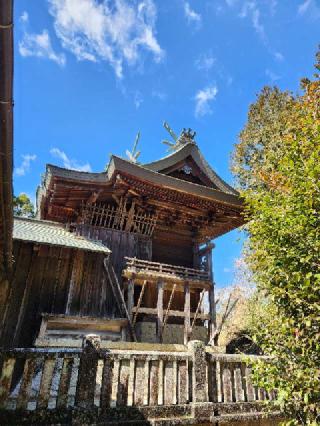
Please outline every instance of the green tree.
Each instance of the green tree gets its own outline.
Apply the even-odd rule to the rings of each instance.
[[[13,199],[13,211],[15,216],[31,217],[35,217],[34,207],[29,197],[24,193],[20,193],[18,196],[14,196]]]
[[[248,252],[247,259],[260,292],[267,299],[269,313],[257,329],[257,342],[266,354],[272,356],[268,362],[259,362],[255,367],[258,383],[268,390],[277,390],[277,398],[274,404],[282,409],[289,419],[288,425],[320,425],[320,227],[320,77],[316,73],[313,81],[304,79],[302,83],[302,93],[294,96],[275,88],[264,88],[255,103],[250,107],[247,124],[241,133],[233,157],[233,170],[238,179],[246,207],[248,242]],[[320,54],[315,68],[320,71]]]

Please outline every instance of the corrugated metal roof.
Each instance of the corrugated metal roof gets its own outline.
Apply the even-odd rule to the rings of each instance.
[[[32,242],[42,244],[66,247],[96,252],[110,253],[110,250],[104,245],[100,241],[90,240],[84,237],[78,236],[70,232],[61,224],[55,222],[25,218],[15,217],[14,222],[13,239],[18,240]]]

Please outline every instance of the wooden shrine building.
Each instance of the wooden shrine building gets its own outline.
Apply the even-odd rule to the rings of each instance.
[[[237,192],[217,175],[205,160],[196,143],[193,132],[184,130],[180,136],[175,150],[169,155],[157,161],[142,165],[112,155],[107,171],[99,173],[81,172],[48,165],[37,195],[37,219],[16,218],[14,225],[14,246],[15,272],[1,339],[4,346],[78,346],[87,333],[99,335],[102,341],[113,340],[131,340],[140,342],[187,343],[191,338],[213,343],[215,328],[215,305],[212,263],[213,239],[243,224],[241,201]]]

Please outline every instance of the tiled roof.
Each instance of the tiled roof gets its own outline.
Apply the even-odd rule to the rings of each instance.
[[[61,224],[55,222],[25,218],[15,217],[14,222],[13,239],[18,240],[32,242],[42,244],[72,248],[95,252],[110,253],[110,249],[98,241],[90,240],[84,237],[78,236],[70,232]]]

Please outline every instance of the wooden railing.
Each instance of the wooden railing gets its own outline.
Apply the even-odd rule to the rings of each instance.
[[[204,270],[185,267],[181,266],[149,261],[135,258],[125,257],[126,261],[126,269],[127,271],[139,273],[139,272],[148,273],[151,275],[154,274],[164,275],[169,277],[181,279],[186,280],[206,281],[210,280],[210,276],[208,272]]]
[[[236,403],[254,402],[273,398],[273,396],[253,386],[251,380],[251,369],[246,364],[241,356],[210,354],[205,352],[204,346],[195,352],[188,346],[185,352],[172,352],[120,350],[102,351],[43,349],[24,349],[1,352],[2,366],[0,388],[0,408],[6,410],[46,410],[77,407],[85,409],[102,408],[187,405],[193,402]]]

